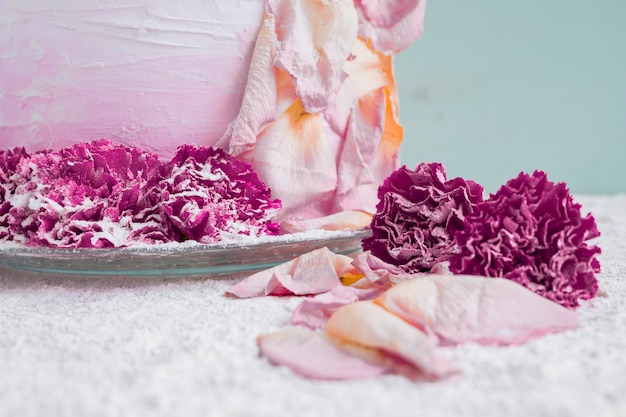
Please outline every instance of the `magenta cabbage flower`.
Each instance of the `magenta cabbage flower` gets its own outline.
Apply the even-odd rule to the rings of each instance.
[[[579,204],[574,203],[565,183],[551,183],[544,172],[536,171],[532,176],[524,173],[509,181],[487,200],[479,203],[475,210],[465,218],[465,227],[458,230],[455,235],[461,251],[450,259],[450,270],[454,273],[508,278],[547,298],[567,307],[579,306],[579,300],[589,299],[597,295],[598,285],[594,273],[600,272],[600,264],[596,257],[600,252],[600,247],[587,245],[586,241],[600,235],[593,216],[582,217]]]
[[[17,168],[21,160],[29,156],[24,147],[20,147],[12,150],[0,150],[0,241],[14,239],[10,231],[9,213],[13,205],[11,201],[11,196],[14,195],[17,185],[15,181],[16,177]]]
[[[127,241],[157,242],[171,240],[173,232],[164,228],[158,213],[158,182],[166,169],[156,156],[147,154],[136,148],[117,145],[105,140],[100,140],[87,144],[77,144],[57,152],[45,151],[26,156],[18,164],[14,180],[16,187],[11,199],[13,207],[9,211],[9,228],[14,240],[22,241],[29,246],[40,246],[102,248],[124,246]]]
[[[121,247],[136,243],[150,244],[191,239],[206,243],[214,242],[233,234],[257,235],[278,233],[278,226],[268,220],[281,206],[280,201],[270,200],[270,191],[258,178],[249,165],[239,162],[221,151],[191,146],[182,146],[172,161],[160,161],[156,155],[144,152],[137,148],[116,144],[106,140],[79,144],[56,151],[40,151],[30,155],[22,148],[0,152],[0,241],[12,241],[30,246],[97,248]]]
[[[234,158],[221,149],[184,145],[179,148],[172,161],[171,172],[162,184],[163,208],[169,220],[184,239],[191,239],[204,243],[211,243],[221,240],[223,236],[240,234],[253,236],[266,235],[278,235],[279,225],[269,220],[282,206],[280,200],[272,200],[270,190],[258,177],[250,165]]]
[[[447,180],[444,165],[437,163],[421,163],[412,171],[403,166],[389,176],[379,188],[377,209],[370,226],[373,234],[362,242],[363,248],[386,263],[398,266],[408,273],[429,271],[434,265],[447,260],[459,250],[454,237],[455,233],[464,228],[464,218],[473,211],[476,204],[482,200],[483,188],[475,182],[458,178]]]

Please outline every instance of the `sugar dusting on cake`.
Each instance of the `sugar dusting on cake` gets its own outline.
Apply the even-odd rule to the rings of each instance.
[[[248,164],[239,161],[220,150],[192,145],[182,146],[171,161],[162,161],[156,155],[105,140],[99,140],[90,143],[78,144],[56,151],[43,151],[30,154],[21,148],[0,151],[0,241],[34,246],[88,248],[103,248],[122,247],[135,244],[154,244],[190,240],[202,243],[213,243],[239,235],[255,237],[278,234],[279,226],[270,220],[281,207],[281,201],[271,198],[271,192]]]

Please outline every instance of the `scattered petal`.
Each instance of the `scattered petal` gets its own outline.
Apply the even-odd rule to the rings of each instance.
[[[350,257],[336,254],[325,247],[302,255],[292,260],[269,269],[255,273],[227,290],[226,294],[241,298],[249,298],[270,295],[309,295],[322,293],[328,291],[341,284],[338,277],[345,270],[351,268],[350,264],[352,260]]]
[[[330,341],[325,333],[300,327],[293,327],[279,332],[259,337],[257,341],[261,354],[274,364],[287,366],[295,372],[305,377],[315,379],[343,380],[348,379],[369,378],[381,375],[388,371],[385,367],[369,363],[351,354],[340,349]]]
[[[313,297],[304,299],[296,309],[293,314],[292,319],[292,324],[297,325],[301,325],[313,329],[320,329],[324,327],[327,321],[336,310],[345,305],[360,301],[373,299],[380,295],[383,291],[381,287],[364,288],[364,289],[342,285],[340,285],[327,292],[319,294]]]
[[[447,359],[441,356],[437,350],[435,340],[431,338],[415,327],[381,307],[368,301],[362,301],[343,306],[336,311],[327,322],[326,331],[331,338],[347,343],[359,346],[381,351],[390,356],[397,356],[413,366],[427,377],[435,379],[445,377],[458,372],[458,368]]]
[[[467,342],[498,345],[521,344],[533,338],[556,332],[577,328],[579,321],[576,313],[548,300],[509,280],[474,276],[460,276],[428,275],[399,283],[378,297],[374,302],[429,334],[435,334],[443,344],[457,344]]]

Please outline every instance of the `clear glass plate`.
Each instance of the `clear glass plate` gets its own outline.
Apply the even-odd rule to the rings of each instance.
[[[293,259],[300,255],[325,246],[337,254],[353,255],[361,251],[361,240],[370,234],[369,229],[355,231],[317,231],[313,234],[305,233],[262,238],[207,245],[194,243],[170,244],[109,249],[79,249],[12,247],[0,249],[0,268],[39,273],[88,276],[168,277],[177,276],[219,275],[259,271]]]

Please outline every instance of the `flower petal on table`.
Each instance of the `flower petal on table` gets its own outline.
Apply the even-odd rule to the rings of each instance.
[[[387,372],[386,367],[369,363],[339,348],[329,341],[327,335],[323,332],[315,331],[301,327],[293,327],[276,333],[260,336],[257,341],[261,354],[274,364],[287,366],[295,372],[306,377],[316,379],[326,379],[339,380],[346,379],[367,378],[381,375]]]
[[[304,299],[296,309],[292,316],[292,324],[305,326],[314,329],[323,328],[329,318],[336,310],[345,305],[359,301],[375,299],[383,291],[382,287],[375,287],[363,289],[344,285],[340,285],[325,293],[319,294],[313,297]]]
[[[378,297],[374,302],[396,315],[429,333],[434,333],[443,344],[454,344],[473,341],[482,344],[506,345],[523,343],[532,338],[577,327],[579,322],[577,313],[565,308],[536,294],[516,283],[506,279],[456,275],[457,276],[428,275],[399,283]]]
[[[336,254],[324,247],[302,255],[292,260],[269,269],[255,273],[227,290],[226,294],[242,298],[247,298],[271,295],[307,295],[323,293],[341,284],[339,276],[343,271],[350,268],[352,257]]]
[[[365,284],[370,286],[370,283],[374,283],[378,285],[390,286],[394,283],[413,278],[416,275],[407,273],[399,267],[394,265],[389,264],[383,261],[379,258],[366,251],[356,256],[353,261],[352,264],[356,269],[364,274],[367,281],[370,282]],[[355,286],[361,286],[358,282]]]
[[[438,353],[435,339],[429,337],[417,328],[378,305],[368,301],[362,301],[341,307],[331,316],[326,325],[326,331],[331,338],[350,344],[383,352],[389,357],[397,357],[414,367],[417,372],[430,379],[442,378],[458,372],[458,368],[450,361]]]

